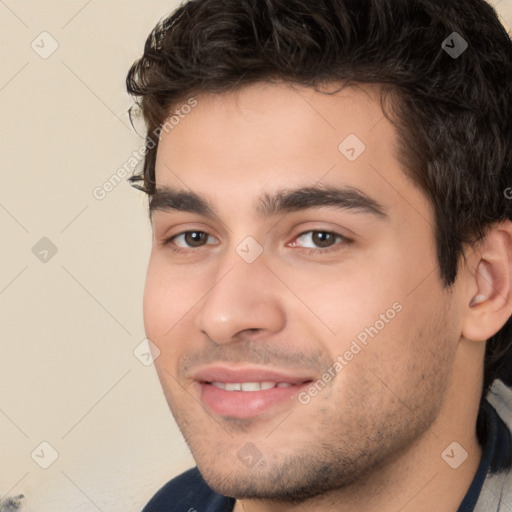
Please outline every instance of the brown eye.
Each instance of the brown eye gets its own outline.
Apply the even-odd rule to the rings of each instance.
[[[333,233],[320,231],[315,231],[312,235],[312,242],[318,246],[323,248],[332,246],[336,241],[337,236]]]
[[[198,248],[210,244],[215,243],[215,238],[211,236],[206,232],[200,231],[187,231],[173,236],[165,240],[163,244],[165,246],[174,246],[178,248],[178,250],[185,249],[189,249]]]
[[[190,231],[183,234],[185,243],[190,247],[198,247],[203,245],[207,242],[208,238],[208,234],[204,232],[198,231]]]
[[[315,231],[311,231],[305,232],[298,236],[296,240],[301,247],[311,249],[326,249],[336,245],[339,241],[348,242],[348,239],[337,233],[317,230]]]

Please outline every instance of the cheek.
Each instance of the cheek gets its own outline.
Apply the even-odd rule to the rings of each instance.
[[[377,379],[370,370],[401,387],[398,381],[409,372],[421,374],[423,368],[440,358],[432,354],[446,352],[440,349],[448,334],[446,323],[443,319],[448,307],[434,273],[426,279],[423,274],[416,279],[418,269],[404,267],[396,263],[396,258],[386,266],[387,272],[377,271],[381,266],[361,265],[360,269],[355,268],[330,276],[318,273],[296,273],[294,281],[296,294],[309,309],[305,316],[299,315],[297,307],[291,314],[299,317],[298,321],[318,326],[316,334],[325,333],[322,337],[324,348],[333,362],[341,355],[343,368],[341,381],[344,386],[350,381],[366,377],[371,381]],[[416,281],[423,282],[418,288]]]
[[[303,304],[296,304],[294,315],[298,313],[298,309],[303,310],[309,310],[308,317],[323,330],[327,328],[338,343],[348,342],[366,328],[373,326],[376,322],[380,322],[380,317],[388,311],[391,318],[395,317],[396,312],[392,306],[401,295],[391,284],[383,287],[382,279],[377,280],[372,278],[368,271],[364,272],[344,269],[331,272],[318,272],[296,273],[287,280],[294,283],[293,291]]]
[[[161,258],[152,256],[148,267],[144,292],[143,307],[144,323],[147,336],[162,350],[170,344],[163,343],[171,341],[176,334],[183,330],[190,316],[192,309],[199,299],[198,289],[193,280],[184,275],[185,270],[180,273],[169,271],[164,262],[160,262]]]
[[[188,283],[184,286],[183,275],[177,276],[170,272],[168,266],[157,257],[151,257],[148,267],[144,292],[143,305],[144,326],[146,335],[159,350],[159,355],[153,362],[166,397],[172,411],[175,411],[175,395],[179,393],[176,382],[180,357],[187,345],[184,341],[190,338],[190,334],[186,330],[188,316],[193,305],[198,300],[187,296],[186,290],[193,290],[193,284]]]

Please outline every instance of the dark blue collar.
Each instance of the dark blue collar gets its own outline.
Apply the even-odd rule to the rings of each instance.
[[[483,412],[485,416],[486,434],[485,443],[483,447],[482,457],[473,481],[457,512],[473,512],[481,492],[483,485],[488,473],[496,473],[512,467],[512,443],[511,434],[507,426],[489,402],[486,399],[483,403]]]

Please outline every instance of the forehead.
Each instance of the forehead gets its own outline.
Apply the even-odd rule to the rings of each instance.
[[[346,86],[334,94],[322,93],[309,88],[296,85],[256,83],[235,91],[216,94],[205,93],[195,96],[196,106],[174,120],[175,124],[167,131],[162,132],[157,161],[157,169],[160,159],[166,157],[164,147],[178,149],[191,155],[197,152],[199,143],[203,155],[214,157],[222,153],[223,166],[228,165],[230,159],[240,158],[244,155],[258,155],[261,160],[265,155],[257,152],[263,145],[266,149],[265,154],[272,156],[294,152],[308,152],[313,144],[331,148],[328,154],[337,156],[339,142],[347,135],[352,134],[369,143],[374,129],[379,124],[379,138],[393,139],[395,134],[390,122],[384,122],[384,115],[380,106],[380,90],[374,86]],[[182,105],[176,105],[174,110],[181,111],[188,101],[184,100]],[[335,90],[333,85],[327,90]],[[227,133],[231,138],[225,139]]]
[[[395,208],[398,199],[425,202],[425,198],[405,175],[397,157],[397,142],[395,129],[383,113],[380,101],[380,89],[375,86],[348,86],[333,94],[326,94],[309,88],[279,84],[254,84],[235,91],[218,94],[200,94],[194,97],[197,103],[171,130],[162,132],[156,159],[156,185],[191,190],[221,205],[227,202],[246,205],[251,200],[276,190],[321,184],[354,187],[378,198],[380,202]]]

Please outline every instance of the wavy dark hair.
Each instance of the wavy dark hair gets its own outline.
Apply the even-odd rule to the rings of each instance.
[[[340,88],[353,83],[379,84],[381,92],[381,103],[387,118],[395,125],[400,143],[399,154],[406,173],[431,202],[434,213],[439,274],[446,288],[453,284],[466,246],[478,243],[492,224],[512,217],[512,201],[506,198],[505,190],[512,185],[512,42],[493,8],[483,0],[191,0],[183,4],[169,16],[158,23],[147,39],[143,56],[132,65],[127,77],[127,90],[136,98],[147,126],[146,153],[142,171],[131,178],[133,185],[151,196],[155,188],[155,164],[158,141],[157,130],[172,111],[200,92],[223,92],[240,88],[250,83],[283,81],[319,89],[326,84],[337,84]],[[512,350],[512,323],[510,317],[501,330],[487,341],[482,399],[496,377],[511,371],[505,363]],[[459,44],[455,38],[462,38],[469,46],[460,56],[446,51]]]

